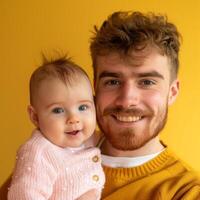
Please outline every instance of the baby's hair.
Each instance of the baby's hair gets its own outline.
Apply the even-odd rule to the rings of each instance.
[[[33,105],[34,101],[34,97],[42,81],[49,79],[57,79],[61,80],[64,84],[68,85],[75,84],[75,83],[80,81],[80,77],[83,77],[89,80],[89,78],[85,71],[79,66],[72,61],[70,57],[64,56],[54,59],[55,58],[47,59],[43,54],[43,61],[42,65],[37,68],[32,74],[30,80],[29,86],[30,98],[30,104]]]

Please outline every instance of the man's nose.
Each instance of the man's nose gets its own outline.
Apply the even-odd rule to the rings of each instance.
[[[76,124],[80,122],[80,120],[78,116],[74,114],[70,114],[66,121],[67,124]]]
[[[131,108],[130,107],[138,105],[140,100],[140,91],[138,87],[132,82],[126,82],[128,83],[124,83],[120,89],[116,102],[117,105],[127,109],[127,108]]]

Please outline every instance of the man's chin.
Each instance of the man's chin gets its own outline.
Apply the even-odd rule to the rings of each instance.
[[[130,145],[125,144],[121,144],[112,142],[113,143],[110,142],[113,147],[118,150],[125,151],[133,151],[138,149],[142,147],[144,144],[128,144]]]
[[[109,136],[107,136],[105,135],[106,138],[111,145],[116,149],[124,151],[131,151],[141,148],[148,140],[149,139],[145,140],[139,140],[135,138],[132,135],[132,139],[129,135],[129,137],[122,137],[124,136],[117,138],[112,138]]]
[[[136,150],[142,147],[147,143],[158,134],[151,135],[153,136],[147,135],[146,136],[145,132],[136,132],[132,129],[126,129],[126,131],[123,131],[116,133],[116,131],[111,134],[106,134],[105,132],[105,136],[109,143],[116,149],[126,151],[131,151]],[[109,133],[111,133],[110,131]]]

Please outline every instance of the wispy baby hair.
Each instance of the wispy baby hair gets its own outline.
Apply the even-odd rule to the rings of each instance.
[[[42,65],[37,68],[32,74],[30,80],[29,88],[30,92],[30,100],[31,106],[34,102],[34,96],[38,89],[42,81],[53,78],[59,79],[60,80],[67,85],[70,85],[80,81],[80,77],[84,77],[88,79],[89,79],[88,76],[84,70],[79,66],[72,61],[70,57],[68,57],[65,55],[58,58],[53,59],[55,58],[48,59],[43,53],[43,61]]]

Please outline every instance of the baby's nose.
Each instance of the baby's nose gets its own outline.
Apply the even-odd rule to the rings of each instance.
[[[79,118],[77,118],[79,117],[75,115],[71,115],[67,120],[67,124],[75,124],[80,122]]]

